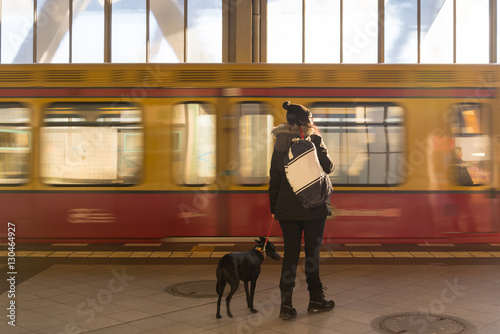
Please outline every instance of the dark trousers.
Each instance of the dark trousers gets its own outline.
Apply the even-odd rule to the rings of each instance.
[[[302,231],[304,233],[305,255],[305,269],[306,281],[308,285],[308,290],[314,290],[322,287],[319,272],[319,268],[320,252],[326,219],[326,217],[320,219],[304,221],[279,221],[283,233],[284,243],[284,256],[280,284],[280,290],[289,290],[294,288],[298,262],[301,250]]]

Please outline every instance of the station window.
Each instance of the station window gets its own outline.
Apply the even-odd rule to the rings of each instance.
[[[131,185],[139,182],[142,172],[144,156],[143,139],[143,131],[141,110],[129,103],[53,103],[44,112],[44,124],[41,130],[41,178],[45,183],[55,185]]]
[[[198,102],[187,102],[189,103],[178,104],[174,106],[172,123],[173,129],[172,147],[173,155],[173,171],[174,183],[179,185],[198,186],[210,184],[215,181],[216,173],[216,116],[211,106],[207,104]]]
[[[254,185],[267,183],[269,179],[269,173],[271,158],[273,150],[273,141],[271,131],[274,125],[274,120],[267,105],[260,103],[242,103],[235,106],[236,112],[239,116],[239,139],[238,143],[239,161],[239,175],[241,184],[250,185]]]
[[[336,185],[370,185],[388,186],[403,183],[403,176],[400,172],[405,156],[405,129],[403,124],[404,110],[399,106],[386,103],[316,103],[310,108],[314,117],[314,122],[320,131],[331,156],[336,165],[336,169],[331,175],[332,182]]]
[[[31,145],[30,111],[19,103],[0,103],[0,184],[7,185],[14,185],[26,183],[29,179],[30,169]]]
[[[489,128],[491,121],[490,113],[481,104],[473,103],[455,104],[451,111],[451,115],[449,124],[452,141],[452,146],[449,158],[449,178],[451,183],[456,185],[467,186],[486,184],[491,182],[491,154]]]
[[[33,0],[18,0],[16,1],[1,1],[1,8],[0,13],[1,17],[0,46],[1,63],[33,63],[34,36],[32,27],[34,23],[34,5]]]

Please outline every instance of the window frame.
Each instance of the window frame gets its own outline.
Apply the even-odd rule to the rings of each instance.
[[[217,117],[217,109],[215,105],[207,101],[199,100],[190,100],[186,101],[180,101],[172,105],[171,133],[169,138],[172,140],[171,153],[171,171],[172,169],[171,178],[174,185],[187,187],[202,187],[214,184],[217,180],[217,131],[218,122]],[[208,115],[213,116],[214,120],[213,132],[214,136],[212,139],[214,143],[214,174],[209,176],[204,176],[196,173],[196,178],[201,179],[205,177],[209,179],[208,182],[200,182],[186,183],[183,175],[186,163],[187,154],[181,153],[187,148],[183,147],[188,143],[184,141],[190,136],[183,133],[183,129],[181,129],[182,123],[175,122],[176,112],[176,106],[185,106],[190,104],[194,104],[206,106],[208,111]],[[184,126],[187,126],[187,120],[185,120]],[[183,118],[187,118],[184,112]],[[195,131],[201,131],[198,127]],[[177,139],[173,136],[178,135]],[[177,181],[182,179],[182,182]]]
[[[481,153],[475,153],[467,152],[469,149],[464,150],[463,144],[469,139],[484,137],[483,144],[486,144],[485,156],[489,156],[489,159],[463,160],[473,184],[469,184],[462,182],[456,182],[452,180],[453,175],[449,174],[447,180],[450,185],[462,187],[485,186],[490,186],[493,182],[493,163],[492,126],[492,121],[493,117],[491,108],[487,104],[476,102],[464,102],[451,105],[448,116],[448,133],[454,147],[460,147],[463,153],[469,154],[473,156]],[[476,123],[479,129],[473,132],[463,131],[467,126],[463,111],[467,108],[474,108],[479,111],[479,119]],[[448,173],[451,173],[452,166],[451,161],[452,151],[447,158],[447,165]],[[482,182],[477,183],[473,180],[480,178],[481,174],[489,175],[489,178]],[[479,177],[471,175],[471,169],[475,169]],[[484,162],[485,168],[481,170],[480,162]],[[460,173],[459,169],[454,173]],[[457,143],[457,138],[460,138]]]
[[[268,103],[261,101],[241,101],[232,105],[231,109],[237,114],[237,150],[236,154],[238,158],[238,183],[243,186],[261,186],[267,184],[269,181],[270,175],[269,173],[274,144],[273,138],[271,132],[272,128],[274,128],[274,123],[275,119],[272,106]],[[242,117],[251,115],[266,116],[271,116],[271,128],[266,131],[269,148],[267,160],[266,176],[243,176],[241,172],[242,161],[241,150],[241,123]],[[251,104],[261,106],[257,112],[243,113],[240,106],[245,105],[249,105]]]
[[[1,130],[6,127],[19,128],[25,128],[28,134],[28,153],[27,161],[28,169],[26,176],[23,180],[19,182],[13,183],[4,182],[5,178],[0,178],[0,187],[21,186],[30,183],[32,179],[33,163],[33,128],[32,123],[33,119],[32,110],[24,104],[19,102],[4,102],[0,102],[0,111],[3,107],[8,108],[17,108],[26,110],[29,118],[27,122],[19,123],[11,123],[5,122],[5,123],[0,120],[0,132],[10,132]]]
[[[67,102],[54,102],[49,104],[43,109],[42,124],[40,130],[40,163],[39,170],[41,182],[47,185],[55,187],[124,187],[135,186],[141,183],[144,177],[145,161],[146,152],[145,147],[144,114],[143,110],[136,104],[128,102],[112,102],[105,101],[99,102],[77,101],[71,101]],[[117,136],[116,141],[116,176],[114,180],[110,179],[108,181],[98,182],[99,179],[91,179],[92,182],[85,183],[80,181],[76,182],[71,182],[69,178],[66,183],[62,177],[61,182],[50,181],[53,177],[44,175],[44,147],[46,139],[44,132],[46,128],[73,128],[79,129],[92,128],[100,129],[111,128],[119,130],[127,129],[129,127],[140,131],[142,151],[139,151],[142,155],[139,159],[141,163],[132,181],[124,182],[128,178],[119,175],[120,161],[124,156],[119,152],[125,147],[120,145],[120,138],[118,135],[121,131],[116,131]],[[138,111],[140,118],[138,121],[123,122],[116,121],[105,121],[97,122],[99,118],[94,115],[95,121],[84,120],[75,122],[65,121],[58,122],[54,121],[47,121],[49,113],[56,108],[67,108],[71,111],[71,106],[88,106],[87,109],[99,110],[99,108],[114,108],[122,106],[126,109]],[[85,141],[91,141],[86,136]]]
[[[334,179],[334,175],[341,172],[340,167],[345,166],[341,162],[344,159],[349,159],[348,151],[342,151],[343,145],[338,150],[341,161],[334,161],[336,168],[330,177],[334,186],[359,187],[394,187],[402,184],[406,181],[407,176],[402,174],[399,167],[406,162],[407,147],[406,136],[407,136],[406,117],[406,111],[401,105],[391,102],[313,102],[309,107],[313,115],[314,124],[321,130],[323,140],[329,151],[331,157],[335,151],[325,139],[328,137],[322,133],[328,133],[328,129],[322,129],[327,126],[336,129],[333,133],[337,132],[341,141],[343,136],[347,135],[350,129],[363,127],[366,134],[366,154],[368,165],[370,160],[370,143],[368,139],[373,128],[382,126],[384,130],[385,144],[385,151],[380,153],[385,155],[385,183],[369,183],[370,171],[370,166],[367,167],[367,183],[349,183],[349,170],[346,171],[346,183],[339,183]],[[355,123],[346,121],[318,121],[318,116],[329,115],[328,113],[320,113],[317,109],[326,107],[352,109],[364,107],[364,122]],[[367,108],[371,107],[384,108],[383,121],[370,123],[366,121]],[[390,150],[391,142],[389,139],[390,132],[389,127],[399,128],[403,129],[399,135],[402,151],[394,150]],[[397,122],[388,122],[388,107],[396,107],[402,110],[401,120]],[[391,154],[396,154],[394,163],[391,163]],[[347,167],[351,168],[354,164],[354,162]],[[398,179],[394,182],[389,182],[393,179]],[[396,165],[391,169],[394,164]]]

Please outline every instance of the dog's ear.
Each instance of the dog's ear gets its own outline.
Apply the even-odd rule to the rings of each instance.
[[[259,236],[260,240],[261,241],[265,241],[266,238],[261,236],[260,238]]]

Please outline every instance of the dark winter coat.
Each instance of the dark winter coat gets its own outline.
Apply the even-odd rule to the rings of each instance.
[[[298,125],[291,125],[286,122],[272,129],[272,133],[276,139],[271,162],[270,173],[269,197],[271,213],[275,215],[275,220],[311,220],[321,218],[331,214],[329,202],[323,204],[313,208],[305,209],[301,204],[298,198],[294,193],[286,177],[284,166],[284,158],[290,148],[293,138],[299,138],[301,137]],[[317,133],[315,129],[305,126],[301,126],[305,138],[309,136],[316,147],[319,161],[325,172],[329,175],[334,169],[334,164],[328,154],[327,148],[323,142],[321,136]]]

